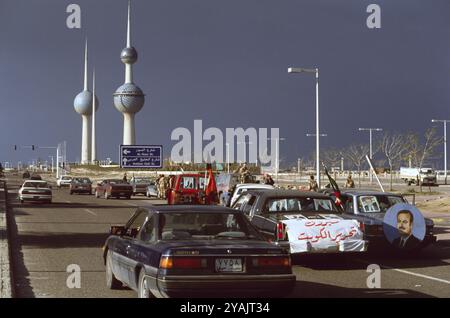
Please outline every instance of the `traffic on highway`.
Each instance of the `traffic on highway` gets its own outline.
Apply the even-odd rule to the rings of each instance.
[[[155,199],[132,193],[132,186],[123,179],[101,179],[98,186],[83,194],[76,195],[72,192],[79,186],[91,183],[89,177],[71,177],[71,183],[57,187],[55,178],[45,172],[39,180],[25,180],[17,173],[8,174],[6,178],[10,195],[10,213],[14,216],[11,241],[14,289],[17,297],[269,297],[448,297],[450,251],[447,240],[437,240],[440,234],[448,231],[448,225],[436,227],[431,219],[426,218],[426,234],[413,236],[417,242],[402,246],[389,237],[390,227],[383,220],[391,209],[408,201],[400,196],[372,191],[342,191],[341,199],[348,203],[350,196],[359,195],[373,199],[370,205],[356,205],[361,210],[350,212],[336,203],[336,192],[326,190],[322,193],[302,190],[284,190],[277,187],[262,188],[264,177],[255,183],[239,184],[239,174],[235,174],[237,183],[230,183],[230,193],[245,187],[231,207],[219,204],[219,192],[216,203],[207,203],[213,173],[210,169],[204,183],[198,182],[195,174],[180,174],[176,177],[165,177],[168,187],[158,187]],[[119,191],[99,194],[98,189],[105,180],[121,187]],[[171,192],[190,198],[174,203],[170,196]],[[148,176],[149,184],[158,184],[158,180]],[[221,179],[224,173],[217,173],[213,180]],[[121,193],[127,186],[131,195]],[[364,213],[364,208],[379,209]]]

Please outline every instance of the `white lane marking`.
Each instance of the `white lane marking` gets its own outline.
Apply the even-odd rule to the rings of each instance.
[[[450,285],[450,281],[434,277],[426,275],[413,272],[395,268],[388,266],[385,265],[381,265],[379,266],[385,268],[389,269],[402,273],[410,275],[427,279],[443,283],[448,284]],[[360,260],[358,259],[357,261],[367,264],[369,264],[370,263],[362,260]]]
[[[127,202],[124,202],[122,203],[130,206],[137,207],[138,205]]]
[[[71,203],[73,202],[69,201],[65,201],[65,202],[70,204]]]
[[[85,209],[83,210],[95,216],[97,216],[97,214],[91,210],[89,209]]]

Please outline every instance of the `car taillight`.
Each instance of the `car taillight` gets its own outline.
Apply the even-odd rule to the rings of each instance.
[[[206,268],[207,264],[207,260],[205,258],[197,257],[181,257],[163,256],[160,261],[160,268],[165,269],[170,269],[185,268],[183,269],[192,268]]]
[[[365,230],[365,224],[363,222],[359,222],[359,226],[361,231],[364,232],[365,232],[366,228]]]
[[[291,258],[288,256],[264,256],[262,257],[256,257],[252,259],[252,265],[255,267],[290,267],[291,265]]]
[[[278,224],[277,222],[277,227],[276,236],[278,240],[285,240],[286,238],[286,229],[284,223],[280,222]]]

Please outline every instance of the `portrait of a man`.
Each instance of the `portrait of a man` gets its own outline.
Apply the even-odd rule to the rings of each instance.
[[[393,241],[393,245],[399,248],[406,249],[411,249],[417,246],[421,241],[413,235],[413,231],[414,217],[412,212],[407,210],[400,210],[397,215],[397,229],[400,236]]]

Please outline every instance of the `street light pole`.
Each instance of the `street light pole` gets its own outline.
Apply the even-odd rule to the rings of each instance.
[[[278,183],[279,164],[279,143],[280,139],[282,141],[286,139],[284,138],[276,137],[278,138],[267,138],[267,140],[275,140],[275,144],[276,150],[275,148],[276,156],[275,165],[276,183]]]
[[[450,120],[438,120],[432,119],[432,122],[442,122],[444,125],[444,165],[445,181],[446,186],[447,184],[447,128],[446,130],[447,122],[450,122]]]
[[[306,134],[307,137],[316,137],[316,139],[319,137],[327,137],[327,134],[318,134],[320,135],[314,134]],[[317,180],[319,181],[317,181],[320,188],[320,179]],[[318,158],[318,156],[316,153],[316,158]],[[316,163],[317,166],[318,162],[318,160]],[[320,178],[320,173],[319,174],[319,179]],[[317,172],[317,168],[316,166],[316,170]],[[319,170],[320,171],[320,167]]]
[[[226,144],[226,151],[227,155],[226,153],[227,159],[227,173],[229,174],[230,165],[229,150],[229,146],[230,146],[228,142]]]
[[[315,74],[316,82],[316,177],[318,185],[319,189],[320,187],[320,142],[319,111],[319,70],[318,68],[312,69],[301,68],[289,67],[288,69],[288,73],[313,73]]]
[[[372,131],[382,131],[382,128],[359,128],[359,131],[369,131],[370,145],[370,151],[369,156],[371,160],[373,159],[373,155],[372,140]],[[370,179],[371,184],[373,181],[373,174],[371,170],[369,168],[370,172],[369,171]]]

